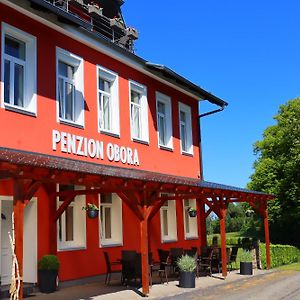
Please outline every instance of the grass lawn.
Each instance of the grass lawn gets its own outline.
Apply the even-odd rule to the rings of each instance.
[[[300,271],[300,262],[296,263],[295,263],[287,265],[281,266],[275,269],[282,270],[287,270],[296,271]]]

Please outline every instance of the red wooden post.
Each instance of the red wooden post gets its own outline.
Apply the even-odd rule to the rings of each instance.
[[[199,231],[200,233],[200,247],[205,246],[207,246],[207,242],[206,225],[206,219],[205,208],[205,204],[200,200],[202,199],[197,199],[198,207],[198,213],[199,211],[198,217],[200,229]]]
[[[24,201],[24,182],[19,180],[14,180],[14,185],[13,206],[14,216],[15,238],[15,251],[19,269],[20,284],[19,295],[19,299],[22,300],[23,298],[23,245],[24,223],[24,210],[25,206]]]
[[[265,234],[266,252],[266,259],[267,269],[270,269],[271,267],[271,263],[270,248],[270,244],[269,229],[268,218],[268,214],[267,207],[265,207],[264,210],[264,228]]]
[[[148,246],[148,218],[144,218],[144,219],[140,221],[141,242],[141,255],[142,275],[142,290],[145,295],[149,294],[149,271]]]
[[[220,209],[221,218],[220,219],[220,224],[221,242],[221,248],[222,266],[222,274],[225,278],[227,275],[227,262],[226,243],[226,234],[225,221],[227,209]]]

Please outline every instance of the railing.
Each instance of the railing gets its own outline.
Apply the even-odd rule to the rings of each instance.
[[[121,18],[117,18],[111,19],[102,14],[102,8],[96,5],[87,3],[85,3],[89,1],[77,0],[42,0],[44,1],[65,12],[82,20],[91,24],[92,31],[109,40],[121,47],[126,49],[131,52],[134,52],[134,40],[137,39],[137,32],[132,28],[126,28],[126,26]]]

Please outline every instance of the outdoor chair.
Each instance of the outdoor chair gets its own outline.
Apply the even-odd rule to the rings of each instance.
[[[171,248],[170,251],[171,263],[173,267],[174,272],[178,272],[177,260],[181,257],[183,256],[183,248]]]
[[[165,276],[167,284],[168,282],[168,268],[172,267],[171,266],[170,260],[169,257],[169,251],[164,250],[162,249],[158,249],[158,251],[160,262],[158,273],[159,273],[160,280],[161,284],[163,281],[162,279],[163,275]]]
[[[204,256],[204,252],[201,256],[199,262],[199,270],[200,272],[204,272],[205,274],[209,273],[210,277],[212,274],[212,267],[213,255],[214,253],[212,248],[210,248],[206,254],[208,255],[206,256]]]
[[[236,265],[237,254],[239,247],[235,246],[233,247],[232,248],[230,256],[228,263],[228,268],[230,265],[230,270],[232,270],[232,264],[235,263]]]
[[[218,266],[218,272],[221,273],[222,271],[222,261],[221,248],[219,248]],[[231,253],[231,249],[230,248],[226,248],[226,256],[227,266],[230,260]]]
[[[193,248],[191,249],[187,249],[184,251],[185,255],[187,255],[194,258],[197,258],[198,254],[197,252],[197,248]]]
[[[137,267],[136,260],[137,252],[132,250],[123,250],[121,251],[122,259],[121,257],[122,271],[122,284],[124,284],[128,285],[131,280],[135,278],[135,271]]]
[[[111,274],[114,273],[119,273],[120,271],[120,269],[116,270],[112,270],[113,267],[116,266],[121,266],[121,263],[116,261],[115,262],[111,262],[110,260],[109,253],[105,251],[103,252],[104,256],[106,265],[107,272],[106,270],[105,284],[108,285],[110,284],[111,278]]]

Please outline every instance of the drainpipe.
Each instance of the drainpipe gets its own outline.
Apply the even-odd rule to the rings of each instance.
[[[220,112],[224,110],[226,105],[224,104],[225,105],[221,105],[223,106],[219,109],[204,113],[199,115],[198,118],[199,118],[210,115],[216,113]]]

